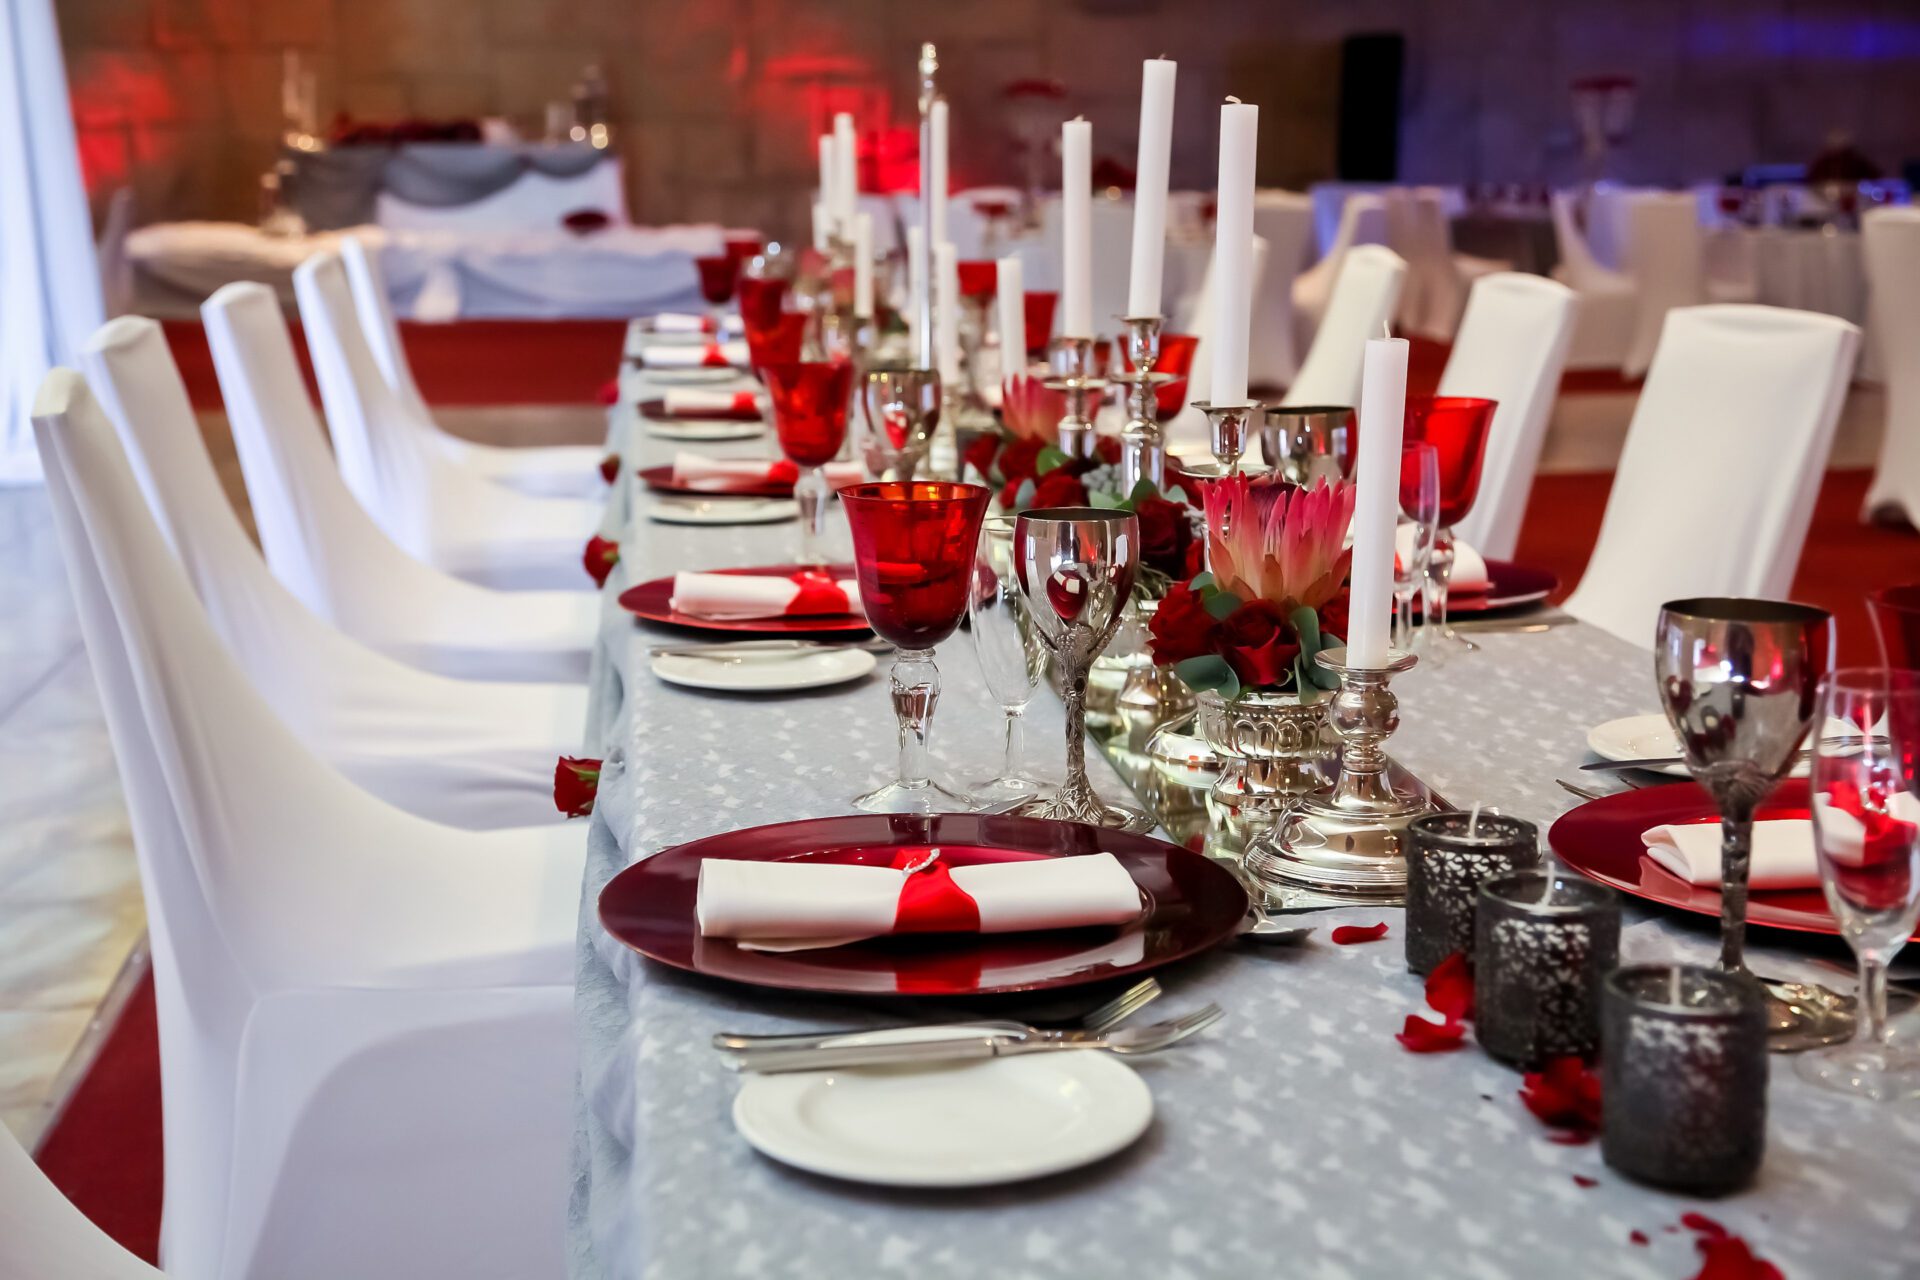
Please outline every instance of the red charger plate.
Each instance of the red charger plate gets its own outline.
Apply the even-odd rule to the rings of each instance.
[[[670,464],[640,469],[637,474],[649,488],[659,492],[693,494],[707,498],[747,497],[758,498],[789,498],[793,496],[793,486],[770,481],[724,490],[697,487],[678,483],[673,478],[673,468]]]
[[[1551,571],[1501,560],[1487,560],[1486,564],[1490,583],[1487,590],[1480,592],[1457,592],[1450,595],[1448,605],[1449,615],[1475,614],[1517,607],[1543,601],[1559,586],[1559,578]],[[1416,614],[1420,596],[1416,593]]]
[[[681,613],[670,605],[674,578],[670,576],[644,582],[626,590],[618,598],[618,604],[642,619],[691,629],[732,633],[793,634],[867,632],[869,628],[864,616],[849,614],[739,619],[709,619]],[[803,570],[806,566],[790,565],[728,569],[709,571],[727,574],[788,577]],[[851,565],[828,566],[828,571],[837,579],[853,578],[855,571]]]
[[[760,422],[764,419],[758,410],[720,409],[695,410],[670,414],[666,409],[665,398],[656,398],[638,402],[638,412],[644,417],[660,421],[710,421],[733,422]]]
[[[1722,898],[1716,889],[1693,886],[1659,866],[1645,852],[1640,833],[1657,825],[1717,819],[1717,810],[1709,794],[1694,782],[1683,782],[1625,791],[1582,804],[1561,816],[1550,828],[1547,839],[1556,854],[1569,868],[1639,898],[1718,918]],[[1747,919],[1751,924],[1838,936],[1839,930],[1821,889],[1816,888],[1751,892]],[[1809,787],[1804,778],[1784,780],[1758,812],[1758,818],[1804,816],[1809,805]]]
[[[753,985],[839,995],[976,996],[1071,987],[1149,971],[1198,953],[1236,935],[1248,908],[1247,894],[1229,870],[1208,858],[1152,838],[1073,823],[1002,815],[943,814],[921,817],[860,814],[785,823],[726,833],[664,850],[625,869],[609,882],[598,899],[601,923],[614,938],[643,955],[676,968]],[[760,861],[805,861],[889,865],[900,847],[937,845],[953,866],[1107,852],[1118,858],[1142,892],[1142,916],[1126,925],[1016,934],[896,936],[814,951],[774,953],[743,950],[729,940],[702,938],[694,918],[698,871],[704,857]]]

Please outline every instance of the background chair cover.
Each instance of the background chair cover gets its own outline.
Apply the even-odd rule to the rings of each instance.
[[[1296,278],[1292,287],[1292,298],[1299,335],[1310,344],[1323,320],[1347,253],[1356,246],[1388,243],[1389,237],[1387,200],[1377,194],[1354,194],[1346,198],[1341,210],[1337,235],[1320,260]]]
[[[1862,219],[1871,308],[1870,334],[1878,346],[1886,387],[1887,411],[1884,434],[1873,480],[1863,507],[1863,518],[1896,515],[1920,526],[1920,208],[1877,208]]]
[[[1297,377],[1280,402],[1284,405],[1357,405],[1360,390],[1365,343],[1369,338],[1380,337],[1394,313],[1407,273],[1407,263],[1392,250],[1377,244],[1366,244],[1347,251],[1326,312]],[[1350,208],[1369,197],[1356,197],[1348,202]]]
[[[1573,289],[1577,295],[1576,316],[1567,367],[1578,369],[1620,369],[1634,335],[1639,295],[1632,279],[1603,265],[1595,256],[1577,223],[1573,193],[1561,191],[1551,194],[1550,203],[1559,257],[1552,276]]]

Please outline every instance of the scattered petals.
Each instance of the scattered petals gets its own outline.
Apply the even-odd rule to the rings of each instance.
[[[1731,1233],[1720,1223],[1697,1212],[1683,1215],[1680,1223],[1697,1234],[1695,1242],[1703,1264],[1692,1280],[1784,1280],[1784,1275],[1777,1266],[1755,1254],[1745,1240]]]
[[[1465,1024],[1453,1018],[1442,1024],[1437,1024],[1415,1015],[1408,1015],[1403,1030],[1394,1037],[1408,1051],[1416,1053],[1448,1052],[1463,1047]]]
[[[618,378],[607,380],[598,390],[597,395],[598,402],[605,406],[612,406],[618,403],[620,396],[620,384]]]
[[[583,556],[583,566],[598,588],[604,585],[614,566],[620,560],[619,543],[595,534],[587,543]]]
[[[1649,1238],[1644,1231],[1636,1229],[1630,1233],[1629,1240],[1633,1245],[1644,1247],[1650,1244]]]
[[[1724,1225],[1706,1215],[1696,1212],[1688,1212],[1681,1217],[1680,1225],[1699,1234],[1706,1239],[1721,1239],[1728,1238],[1730,1234]]]
[[[1602,1106],[1600,1078],[1577,1057],[1565,1056],[1547,1061],[1544,1071],[1526,1074],[1519,1096],[1530,1112],[1547,1125],[1559,1131],[1552,1136],[1553,1141],[1570,1145],[1588,1142],[1598,1133]]]
[[[1463,953],[1453,952],[1443,959],[1428,976],[1424,987],[1427,1004],[1449,1021],[1471,1019],[1474,1000],[1474,975]]]
[[[554,785],[554,800],[557,809],[568,818],[589,816],[594,808],[603,760],[596,758],[563,757],[559,758],[556,767]]]
[[[1388,925],[1385,921],[1369,926],[1342,925],[1332,930],[1331,939],[1335,944],[1345,945],[1376,941],[1384,937],[1388,931]]]
[[[1578,1174],[1572,1174],[1572,1181],[1578,1186],[1584,1189],[1589,1189],[1599,1185],[1598,1180],[1589,1176]]]
[[[604,456],[599,465],[599,472],[604,482],[611,484],[618,478],[621,460],[619,454],[611,452]]]

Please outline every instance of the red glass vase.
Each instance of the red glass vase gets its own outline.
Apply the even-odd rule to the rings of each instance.
[[[768,328],[777,323],[782,313],[789,282],[783,278],[772,276],[743,276],[736,281],[743,324],[750,336],[755,327]]]

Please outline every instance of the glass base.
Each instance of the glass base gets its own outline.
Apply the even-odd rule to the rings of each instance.
[[[969,786],[967,791],[981,807],[1020,801],[1045,795],[1050,790],[1037,780],[1021,775],[997,776]]]
[[[1422,661],[1430,665],[1438,665],[1450,659],[1479,651],[1479,646],[1449,627],[1443,632],[1430,626],[1422,625],[1418,630],[1422,655]]]
[[[959,794],[931,780],[919,786],[910,786],[896,780],[854,799],[851,804],[857,809],[874,813],[919,814],[972,812],[980,805],[971,797]]]
[[[1804,1080],[1827,1089],[1881,1102],[1890,1102],[1920,1098],[1920,1055],[1896,1050],[1884,1045],[1849,1043],[1842,1046],[1802,1055],[1795,1062],[1796,1071]]]
[[[1078,822],[1140,834],[1150,832],[1157,825],[1155,819],[1141,810],[1096,799],[1093,809],[1083,810],[1067,804],[1055,794],[1038,797],[1007,810],[1010,815]]]

